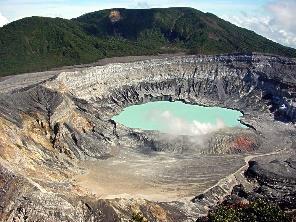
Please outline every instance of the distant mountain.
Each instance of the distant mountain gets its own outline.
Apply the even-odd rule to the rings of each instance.
[[[243,52],[259,52],[276,54],[291,57],[296,57],[296,49],[286,47],[265,38],[252,31],[238,27],[211,14],[202,12],[191,8],[168,8],[166,9],[112,9],[89,13],[75,19],[69,20],[58,18],[31,17],[19,20],[0,28],[0,75],[8,75],[26,72],[41,71],[66,65],[90,63],[102,58],[115,56],[138,55],[149,55],[165,53],[183,52],[193,54],[213,54]]]

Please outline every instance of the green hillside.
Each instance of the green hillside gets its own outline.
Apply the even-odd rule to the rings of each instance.
[[[0,76],[26,72],[41,71],[66,65],[90,63],[102,58],[115,56],[136,55],[151,55],[161,53],[186,52],[192,54],[212,54],[242,52],[260,52],[276,54],[291,57],[296,57],[296,50],[273,42],[249,30],[240,28],[209,13],[205,13],[191,8],[170,8],[166,9],[116,9],[104,10],[87,14],[72,20],[53,18],[32,17],[19,20],[0,28]]]

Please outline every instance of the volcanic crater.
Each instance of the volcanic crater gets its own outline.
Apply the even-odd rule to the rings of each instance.
[[[277,56],[253,53],[210,56],[162,56],[147,58],[129,58],[127,62],[106,64],[102,66],[80,67],[41,73],[33,73],[3,78],[0,83],[0,186],[1,218],[5,221],[21,220],[48,221],[129,221],[134,214],[141,213],[149,221],[195,221],[198,217],[207,213],[209,207],[217,203],[230,192],[235,185],[242,184],[250,189],[254,186],[245,178],[244,171],[248,169],[248,161],[255,160],[266,165],[275,160],[282,161],[295,156],[296,86],[296,60]],[[249,128],[228,128],[210,133],[200,139],[193,135],[170,135],[156,131],[149,131],[128,128],[113,121],[112,117],[120,113],[126,107],[152,101],[182,101],[186,103],[207,106],[218,106],[241,111],[244,114],[240,121]]]

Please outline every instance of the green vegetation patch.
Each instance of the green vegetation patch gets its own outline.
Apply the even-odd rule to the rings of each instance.
[[[250,203],[241,203],[230,205],[220,205],[214,209],[210,211],[207,218],[199,219],[198,222],[291,222],[292,220],[280,207],[275,204],[262,199],[258,199]]]
[[[162,53],[170,53],[183,52],[193,54],[208,54],[256,52],[269,53],[292,57],[296,57],[296,50],[271,41],[249,30],[240,28],[209,13],[205,13],[191,8],[169,8],[165,9],[114,9],[104,10],[87,14],[72,20],[57,18],[32,17],[19,20],[0,28],[0,76],[37,71],[42,71],[57,67],[90,63],[103,58],[118,56],[143,55],[154,55]]]

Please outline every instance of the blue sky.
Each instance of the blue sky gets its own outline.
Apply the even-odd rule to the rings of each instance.
[[[242,27],[250,29],[266,37],[282,44],[296,48],[296,0],[113,0],[109,1],[105,0],[71,0],[0,0],[0,27],[7,23],[21,18],[35,15],[42,16],[72,18],[90,12],[108,8],[140,8],[163,7],[168,7],[185,6],[195,8],[205,12],[211,12],[222,18]]]
[[[131,8],[165,7],[184,6],[194,7],[203,11],[212,12],[220,15],[223,14],[238,14],[240,11],[259,10],[265,6],[270,0],[243,0],[239,1],[223,0],[145,0],[111,0],[113,1],[91,0],[86,1],[78,0],[7,0],[0,0],[0,13],[10,21],[20,18],[35,15],[52,16],[56,16],[70,18],[79,16],[81,14],[102,9],[118,7]]]

